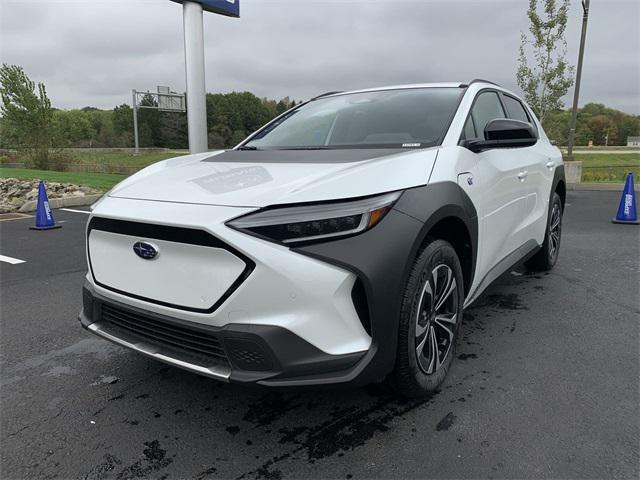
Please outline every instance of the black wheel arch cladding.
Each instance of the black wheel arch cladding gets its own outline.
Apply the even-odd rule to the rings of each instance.
[[[551,203],[554,193],[558,193],[561,199],[563,210],[565,205],[566,197],[566,183],[564,165],[560,165],[555,168],[553,181],[549,199]]]
[[[471,201],[463,190],[454,182],[444,182],[407,189],[383,220],[374,228],[359,235],[316,244],[292,248],[297,252],[346,269],[354,273],[361,281],[364,287],[369,308],[372,342],[377,351],[358,379],[364,382],[377,380],[387,375],[393,368],[396,356],[398,325],[402,294],[413,263],[434,229],[451,222],[464,227],[469,258],[460,260],[464,270],[466,261],[467,274],[464,283],[472,282],[476,260],[478,229],[477,213]],[[461,232],[452,232],[454,237]]]

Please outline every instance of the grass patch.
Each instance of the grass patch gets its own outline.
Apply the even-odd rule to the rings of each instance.
[[[583,154],[575,152],[574,155],[575,160],[582,161],[583,168],[592,167],[640,167],[640,153],[630,153],[626,154],[606,153]]]
[[[42,180],[52,182],[70,183],[73,184],[87,186],[103,192],[107,191],[115,185],[126,178],[126,175],[111,174],[89,173],[63,172],[28,169],[6,168],[0,168],[0,178],[14,178]]]
[[[589,183],[620,183],[624,181],[628,172],[633,172],[635,178],[640,175],[640,153],[619,154],[613,153],[601,153],[585,154],[575,153],[573,158],[582,162],[582,182]]]
[[[105,165],[140,167],[144,167],[159,161],[184,155],[189,152],[183,151],[159,152],[144,152],[137,155],[126,152],[118,152],[82,151],[76,150],[68,154],[72,157],[74,163],[100,165],[107,164]]]
[[[125,150],[119,151],[99,151],[87,149],[66,149],[53,152],[50,162],[50,168],[57,171],[82,170],[93,173],[111,173],[130,174],[151,164],[164,160],[188,154],[188,152],[180,150],[166,152],[162,151],[143,151],[137,155]],[[2,163],[21,163],[28,167],[32,164],[30,157],[24,152],[6,153],[0,154],[0,168]]]

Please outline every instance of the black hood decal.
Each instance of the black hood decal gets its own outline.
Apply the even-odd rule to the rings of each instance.
[[[316,150],[229,150],[221,154],[204,159],[202,162],[227,162],[250,163],[346,163],[364,161],[400,153],[407,153],[412,149],[394,148],[374,148],[372,149],[338,149]]]

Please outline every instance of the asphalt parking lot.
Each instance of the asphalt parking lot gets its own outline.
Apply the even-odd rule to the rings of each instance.
[[[569,192],[559,264],[550,274],[529,273],[521,269],[505,275],[465,313],[457,359],[441,392],[424,401],[405,401],[379,385],[356,390],[269,391],[222,384],[146,359],[89,334],[76,321],[86,267],[83,246],[85,213],[55,211],[64,228],[41,233],[28,230],[33,218],[0,222],[0,254],[26,261],[15,265],[0,262],[1,340],[1,478],[246,478],[528,478],[638,478],[640,434],[639,388],[640,376],[640,227],[610,224],[619,200],[618,192]]]

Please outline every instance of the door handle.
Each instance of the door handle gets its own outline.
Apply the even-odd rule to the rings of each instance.
[[[546,163],[546,167],[551,170],[555,167],[555,163],[554,161],[550,161]]]
[[[524,181],[526,178],[528,174],[528,171],[524,170],[518,173],[517,178],[522,181]]]

